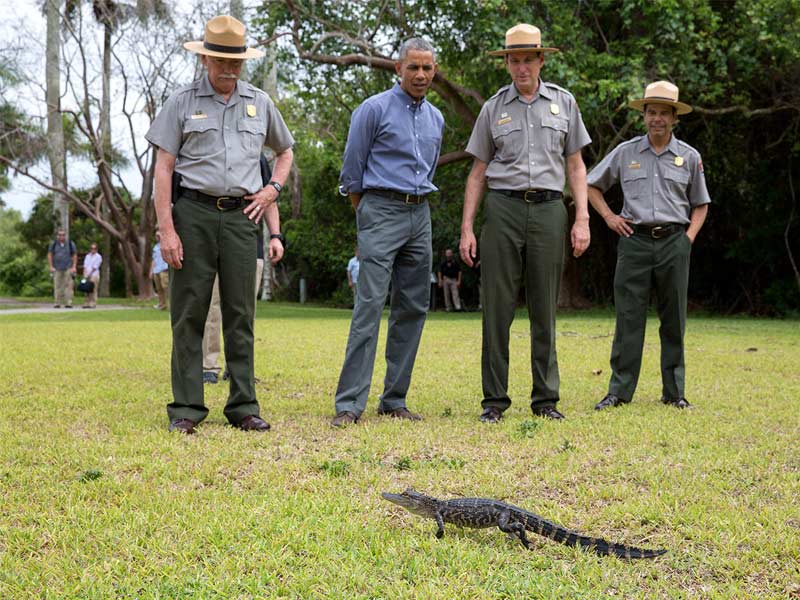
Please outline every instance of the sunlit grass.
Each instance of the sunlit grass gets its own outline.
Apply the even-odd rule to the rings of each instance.
[[[499,425],[480,424],[480,316],[433,314],[427,322],[407,405],[425,416],[423,423],[400,423],[374,414],[385,368],[379,357],[368,411],[359,425],[339,431],[328,426],[349,324],[349,311],[260,303],[256,332],[256,372],[262,413],[274,428],[265,435],[243,433],[226,426],[222,412],[227,386],[205,386],[210,415],[193,438],[167,433],[165,405],[169,400],[169,315],[150,309],[0,316],[0,598],[49,598],[785,598],[800,594],[800,453],[796,450],[800,432],[800,329],[798,322],[691,317],[687,336],[688,398],[697,408],[682,412],[660,404],[657,321],[650,321],[642,379],[633,404],[598,414],[591,409],[606,391],[613,316],[609,311],[560,314],[558,345],[565,422],[555,423],[532,418],[526,399],[530,393],[528,320],[520,312],[512,330],[511,407]],[[532,552],[496,530],[474,531],[448,526],[443,540],[434,538],[435,526],[381,500],[379,492],[403,490],[407,486],[438,496],[484,496],[507,501],[589,534],[642,547],[667,548],[669,554],[653,561],[626,562],[597,556],[532,537]]]

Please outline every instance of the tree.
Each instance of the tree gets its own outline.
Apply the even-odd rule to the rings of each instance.
[[[61,188],[67,188],[66,169],[66,154],[61,107],[60,67],[61,49],[60,37],[61,23],[60,0],[46,0],[45,7],[47,22],[46,55],[46,92],[47,114],[47,150],[51,176],[51,180],[54,186]],[[57,226],[64,230],[69,240],[68,201],[58,193],[54,206],[54,215]]]

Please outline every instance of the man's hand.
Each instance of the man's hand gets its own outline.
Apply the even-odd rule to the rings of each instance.
[[[259,224],[267,207],[277,200],[279,193],[273,186],[268,185],[263,188],[254,194],[244,196],[245,200],[251,201],[244,209],[244,213],[251,221],[255,220],[255,224]]]
[[[634,233],[629,221],[618,215],[612,213],[604,219],[608,227],[619,235],[625,237],[629,237]]]
[[[589,246],[590,242],[590,232],[588,219],[577,219],[576,220],[571,230],[571,241],[573,248],[573,256],[576,258],[580,257],[586,250]]]
[[[183,251],[182,242],[174,229],[170,231],[161,230],[161,253],[164,260],[167,264],[176,269],[181,269],[184,256]]]
[[[472,267],[477,254],[477,242],[473,232],[471,229],[467,231],[462,231],[459,247],[460,256],[467,266]]]
[[[273,265],[277,264],[282,258],[284,253],[284,248],[280,240],[276,238],[270,240],[268,247],[268,257],[270,261]]]
[[[77,269],[74,267],[70,267],[69,271],[73,277],[74,276],[77,274]]]

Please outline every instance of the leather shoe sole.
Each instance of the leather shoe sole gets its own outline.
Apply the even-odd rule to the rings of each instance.
[[[553,420],[560,420],[565,419],[565,416],[561,413],[553,406],[547,406],[539,408],[532,408],[532,412],[534,416],[538,416],[546,418]]]
[[[499,409],[495,407],[489,407],[484,409],[482,413],[479,418],[480,422],[491,423],[496,423],[500,421],[503,417],[503,412]]]
[[[356,414],[348,411],[342,411],[335,416],[331,421],[331,426],[339,428],[358,423],[359,418]]]
[[[594,410],[602,410],[611,407],[617,407],[623,404],[629,403],[629,401],[624,400],[615,395],[611,394],[607,394],[600,402],[595,405]]]
[[[177,431],[184,434],[190,435],[195,433],[194,427],[196,424],[195,422],[189,419],[178,419],[171,421],[168,432]]]
[[[264,432],[270,430],[270,425],[260,417],[255,415],[248,415],[242,419],[242,421],[234,426],[244,431],[251,431]]]

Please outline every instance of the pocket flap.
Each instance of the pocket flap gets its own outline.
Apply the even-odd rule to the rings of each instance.
[[[648,174],[646,169],[626,169],[625,173],[624,173],[622,178],[623,182],[628,182],[638,180],[646,179]]]
[[[502,137],[508,135],[513,132],[522,130],[522,126],[520,122],[516,120],[516,122],[507,123],[502,125],[498,125],[492,126],[491,131],[493,138]]]
[[[208,118],[198,119],[187,118],[184,123],[184,133],[200,133],[205,131],[218,129],[218,122],[217,118],[207,117]]]
[[[568,132],[568,120],[566,119],[557,117],[553,115],[548,115],[542,117],[541,123],[542,127],[546,127],[560,131],[565,133]]]
[[[690,178],[689,173],[686,169],[682,169],[676,168],[674,169],[670,168],[664,170],[664,178],[683,184],[687,184]]]
[[[257,135],[263,135],[265,132],[265,126],[263,122],[259,120],[255,119],[251,119],[242,119],[238,120],[237,125],[237,130],[241,132],[242,131],[248,132]]]

